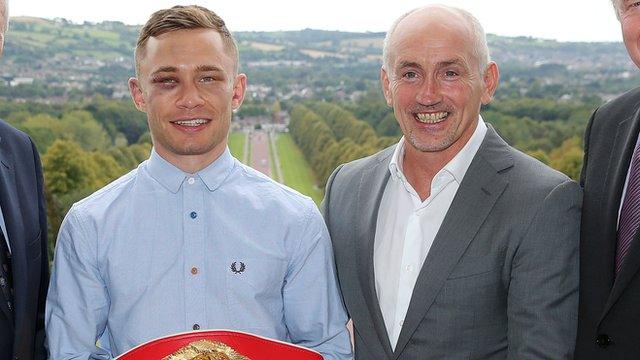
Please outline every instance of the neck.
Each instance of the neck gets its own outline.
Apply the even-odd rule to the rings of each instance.
[[[438,172],[452,159],[455,154],[449,158],[442,157],[441,154],[436,153],[422,152],[416,149],[406,142],[403,160],[403,171],[407,180],[416,191],[422,201],[426,200],[430,196],[431,184],[433,179]]]
[[[220,144],[210,151],[204,154],[190,155],[183,155],[172,153],[163,149],[158,148],[156,151],[161,157],[179,169],[186,173],[193,174],[205,168],[214,162],[222,155],[226,148],[226,143],[224,144]]]
[[[403,161],[403,171],[407,180],[417,192],[421,199],[423,201],[430,196],[431,183],[436,174],[446,166],[465,146],[471,139],[477,128],[478,124],[476,121],[474,125],[470,126],[468,131],[463,132],[459,138],[446,148],[436,151],[422,151],[413,146],[410,141],[405,139],[405,145]]]

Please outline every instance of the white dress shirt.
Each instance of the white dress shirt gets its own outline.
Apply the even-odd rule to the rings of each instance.
[[[430,196],[423,201],[405,177],[402,165],[405,147],[405,137],[399,141],[389,166],[391,177],[386,186],[380,206],[376,228],[374,251],[374,275],[377,295],[391,345],[395,348],[408,309],[415,283],[429,250],[469,166],[478,150],[485,136],[487,128],[481,116],[473,135],[458,154],[438,172],[432,180]]]
[[[0,207],[0,229],[2,232],[4,236],[4,238],[10,253],[11,253],[11,249],[10,245],[7,231],[6,227],[6,223],[5,223],[1,206]]]

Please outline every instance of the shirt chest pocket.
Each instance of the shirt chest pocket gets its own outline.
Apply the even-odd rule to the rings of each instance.
[[[282,290],[286,275],[286,261],[277,259],[251,258],[228,258],[225,273],[227,299],[229,303],[245,302],[250,299],[258,301],[272,301],[276,299],[280,299],[282,295]]]

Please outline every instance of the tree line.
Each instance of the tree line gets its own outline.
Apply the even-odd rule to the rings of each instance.
[[[383,148],[392,144],[397,141],[397,137],[380,137],[368,123],[358,119],[351,113],[337,105],[323,102],[315,102],[311,101],[304,104],[295,105],[291,110],[291,120],[289,126],[289,130],[294,140],[305,156],[320,182],[319,186],[324,187],[327,179],[331,172],[340,164],[354,160],[374,153]]]
[[[0,102],[0,116],[12,125],[28,134],[34,142],[40,153],[43,167],[49,226],[50,251],[52,250],[61,222],[72,204],[83,198],[134,168],[149,156],[151,145],[144,114],[137,111],[130,102],[107,100],[98,97],[84,104],[58,105],[30,103]]]

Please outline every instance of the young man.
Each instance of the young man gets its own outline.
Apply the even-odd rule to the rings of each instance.
[[[329,237],[321,216],[310,199],[272,181],[234,159],[227,148],[227,137],[232,114],[243,102],[247,76],[238,73],[238,53],[236,45],[222,19],[212,12],[199,6],[178,6],[154,13],[141,31],[135,53],[137,77],[128,82],[137,109],[146,113],[154,147],[150,158],[133,171],[73,206],[65,220],[59,234],[51,285],[47,301],[47,331],[52,359],[110,358],[148,340],[173,333],[203,329],[227,329],[240,330],[301,345],[318,351],[327,359],[349,359],[351,354],[345,314],[337,287]]]

